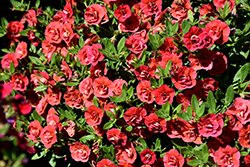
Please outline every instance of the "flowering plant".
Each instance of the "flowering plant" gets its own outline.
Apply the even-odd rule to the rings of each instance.
[[[114,166],[168,167],[195,166],[203,167],[214,166],[250,166],[250,137],[249,133],[250,111],[249,41],[250,33],[250,2],[243,0],[174,0],[170,2],[166,0],[65,0],[56,0],[52,2],[11,0],[12,12],[19,13],[13,18],[1,17],[0,36],[5,42],[2,49],[0,82],[0,141],[7,140],[6,136],[13,135],[25,141],[23,145],[15,144],[32,155],[31,161],[44,160],[52,166],[91,166],[95,167]],[[3,164],[24,158],[24,153],[16,159],[7,155],[7,150],[2,146],[0,156],[4,157]]]

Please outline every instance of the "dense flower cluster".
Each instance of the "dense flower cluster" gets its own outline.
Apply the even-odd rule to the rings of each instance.
[[[97,167],[111,166],[172,167],[192,166],[203,165],[233,166],[238,167],[242,164],[249,165],[250,133],[250,100],[249,95],[250,89],[247,72],[250,67],[249,63],[238,65],[234,61],[244,62],[239,58],[233,58],[237,51],[228,47],[239,45],[233,42],[244,38],[233,36],[241,30],[235,32],[233,28],[236,24],[227,19],[239,5],[233,0],[212,0],[213,3],[203,4],[199,1],[183,0],[175,0],[168,5],[165,0],[150,0],[132,1],[122,0],[84,1],[66,0],[63,9],[48,11],[39,7],[40,0],[36,2],[36,7],[27,10],[19,21],[11,21],[6,24],[6,38],[10,41],[1,60],[1,72],[0,79],[6,83],[0,85],[1,101],[9,103],[8,107],[13,107],[16,118],[16,127],[39,152],[35,156],[49,154],[51,164],[58,158],[63,158],[68,163],[76,164],[85,163]],[[7,115],[8,111],[0,108],[0,115]],[[247,59],[249,52],[245,53],[242,48],[240,52]],[[249,27],[249,23],[244,30],[247,38]],[[19,10],[18,6],[13,2],[13,10]],[[13,99],[5,99],[11,92]]]

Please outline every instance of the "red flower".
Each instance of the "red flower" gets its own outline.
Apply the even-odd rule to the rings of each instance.
[[[197,75],[196,71],[192,68],[190,68],[186,66],[183,66],[179,68],[173,75],[171,79],[174,84],[175,87],[180,90],[188,89],[192,88],[196,85],[196,81],[195,79]]]
[[[6,83],[2,84],[4,83],[0,83],[0,100],[1,100],[5,99],[9,94],[10,96],[11,91],[12,93],[11,85]]]
[[[12,21],[8,23],[7,30],[7,35],[6,33],[7,38],[8,38],[14,41],[14,42],[18,42],[20,37],[22,36],[18,33],[21,32],[24,28],[24,27],[23,23],[22,23],[18,21]]]
[[[54,52],[56,51],[57,47],[57,46],[51,43],[50,42],[49,40],[45,39],[44,41],[43,39],[42,46],[43,52],[46,56],[46,58],[48,61],[49,63],[51,59]]]
[[[188,122],[184,120],[183,119],[184,125],[183,123],[184,127],[182,131],[182,140],[185,142],[194,142],[196,144],[202,144],[202,138],[200,134],[199,135],[198,130],[197,123],[196,123],[192,121],[193,122]]]
[[[144,164],[148,164],[151,165],[155,162],[156,158],[156,154],[152,151],[150,149],[147,149],[143,150],[140,154],[141,160]]]
[[[154,90],[155,101],[158,105],[162,105],[166,103],[167,102],[169,102],[169,104],[172,104],[174,96],[175,96],[175,91],[171,88],[165,84],[159,87]]]
[[[113,92],[118,96],[120,96],[122,93],[122,87],[124,83],[127,87],[128,86],[127,82],[125,80],[119,79],[115,79],[117,80],[114,80],[110,86],[110,89],[114,97],[115,95],[114,96]]]
[[[214,60],[213,61],[213,65],[212,69],[208,71],[211,76],[215,76],[219,74],[223,74],[226,71],[227,67],[227,57],[221,52],[216,52],[216,55]]]
[[[134,13],[131,13],[133,14],[128,18],[124,21],[126,22],[121,22],[118,24],[118,28],[120,32],[134,32],[138,31],[138,30],[140,27],[140,20],[138,16]]]
[[[229,4],[229,9],[232,11],[235,5],[235,0],[214,0],[213,3],[216,8],[216,9],[219,13],[219,7],[223,8],[222,9],[223,12],[225,4],[227,1]]]
[[[224,126],[224,122],[221,115],[216,115],[212,113],[209,114],[199,120],[198,126],[198,130],[201,135],[205,137],[219,137],[217,136],[221,135],[223,126]]]
[[[99,62],[97,65],[93,66],[95,65],[91,65],[90,70],[90,78],[94,79],[97,78],[102,77],[100,76],[105,76],[107,74],[108,70],[106,67],[106,62],[104,61]]]
[[[196,70],[202,70],[200,69],[207,70],[211,70],[213,66],[213,61],[215,57],[216,57],[215,52],[214,52],[210,50],[204,49],[202,50],[201,51],[201,55],[196,55],[190,54],[188,57],[188,58],[191,63],[190,64],[190,68],[191,66],[194,70],[198,71]]]
[[[219,20],[214,20],[212,21],[206,25],[206,29],[203,30],[208,32],[207,33],[215,42],[215,43],[219,44],[223,44],[228,41],[229,36],[230,32],[230,28],[229,27],[226,23]]]
[[[23,91],[27,90],[27,87],[29,83],[29,80],[27,76],[23,76],[23,74],[22,73],[18,73],[14,75],[11,75],[10,83],[12,88],[12,89],[22,91],[20,92],[25,92]]]
[[[149,130],[155,133],[164,133],[167,129],[167,123],[165,119],[161,118],[158,117],[155,113],[151,113],[151,114],[145,117],[145,121],[144,121],[146,126],[147,126]]]
[[[96,167],[116,167],[116,165],[112,163],[109,159],[103,159],[97,163]]]
[[[182,133],[184,129],[183,130],[184,126],[184,122],[180,119],[176,120],[172,119],[171,120],[167,122],[167,133],[168,137],[173,138],[180,138],[182,137]]]
[[[204,37],[205,39],[205,34],[202,29],[195,26],[194,26],[189,29],[189,33],[188,31],[183,37],[183,41],[188,50],[192,51],[196,51],[195,50],[204,48],[205,44]]]
[[[133,164],[131,164],[126,161],[120,161],[117,165],[117,167],[135,167],[135,165]]]
[[[248,155],[244,157],[244,160],[246,167],[249,167],[250,165],[250,155]]]
[[[5,70],[5,66],[9,71],[10,69],[10,65],[12,61],[14,65],[14,67],[17,67],[18,65],[18,61],[14,53],[8,53],[5,55],[4,56],[1,61],[1,65],[3,70]]]
[[[86,119],[87,124],[91,126],[93,126],[100,125],[102,121],[102,119],[104,115],[103,111],[102,109],[95,106],[96,105],[92,105],[85,111],[84,115]]]
[[[61,33],[60,35],[62,39],[63,40],[64,40],[66,44],[69,44],[71,42],[75,35],[74,34],[72,27],[73,25],[70,23],[66,23],[62,25],[61,28],[60,33]]]
[[[107,134],[107,139],[114,145],[120,145],[125,146],[127,141],[127,135],[126,137],[125,133],[121,132],[119,129],[113,128],[108,130],[107,129],[106,136]]]
[[[37,138],[41,136],[40,135],[42,131],[43,128],[42,127],[39,121],[35,120],[31,122],[30,123],[28,127],[28,133],[26,134],[28,138],[36,143],[38,142]]]
[[[55,129],[53,125],[49,125],[45,127],[44,127],[40,135],[41,141],[44,145],[47,148],[51,148],[53,144],[57,142],[57,137],[55,133]]]
[[[36,11],[32,9],[27,11],[29,12],[24,15],[24,19],[27,20],[28,23],[31,27],[36,26],[37,22],[36,13]]]
[[[65,100],[65,102],[69,107],[74,108],[80,109],[83,108],[84,102],[84,98],[81,92],[75,89],[71,90],[69,90],[65,93],[63,97]]]
[[[57,44],[61,43],[62,40],[61,35],[61,25],[57,22],[51,22],[50,24],[46,26],[45,34],[46,38],[46,41],[47,39],[49,43]]]
[[[136,54],[140,54],[144,49],[147,49],[147,46],[145,41],[141,36],[135,35],[130,35],[127,39],[125,43],[125,46],[131,51]]]
[[[24,96],[23,96],[20,94],[16,94],[14,98],[14,103],[12,103],[14,109],[24,115],[26,115],[30,113],[32,109],[31,105],[27,101]]]
[[[118,7],[114,12],[115,17],[117,17],[120,23],[121,22],[125,22],[132,14],[131,10],[129,6],[130,5],[125,4],[122,6],[118,6]]]
[[[44,112],[48,104],[47,99],[44,97],[43,97],[36,106],[36,110],[39,115],[42,115]]]
[[[219,87],[219,84],[215,79],[211,78],[206,78],[203,80],[199,80],[196,85],[194,89],[195,94],[196,94],[200,97],[206,100],[207,98],[207,96],[210,90],[211,91],[214,93]]]
[[[250,122],[250,101],[248,100],[246,100],[240,97],[236,97],[238,98],[235,98],[233,103],[235,103],[230,107],[228,108],[227,112],[229,112],[231,114],[235,115],[240,122],[240,123],[244,125],[245,124],[249,122]]]
[[[176,97],[176,102],[177,100],[178,104],[181,104],[185,106],[185,107],[189,107],[187,106],[191,105],[191,100],[192,96],[196,93],[192,90],[188,90],[184,91],[184,93],[179,93]],[[195,95],[198,100],[201,100],[201,98],[196,95]],[[200,105],[202,102],[203,101],[200,101]]]
[[[200,17],[199,15],[200,18],[204,16],[205,14],[206,16],[205,20],[208,20],[211,16],[216,18],[214,10],[214,7],[212,3],[207,3],[209,4],[204,4],[199,7]]]
[[[132,142],[131,141],[127,141],[126,147],[125,145],[123,148],[122,155],[124,159],[125,160],[129,162],[131,164],[133,164],[135,161],[137,157],[137,153]]]
[[[166,55],[171,54],[177,54],[177,51],[178,49],[176,45],[173,41],[174,41],[174,38],[165,38],[164,43],[160,46],[159,51],[159,52],[161,55],[165,55],[166,53]],[[183,54],[179,53],[180,55],[177,57],[183,56],[181,55]]]
[[[181,0],[181,3],[180,4],[176,4],[175,1],[173,1],[170,13],[171,13],[171,16],[177,19],[178,19],[179,23],[180,22],[183,20],[188,18],[188,11],[191,10],[192,10],[192,8],[189,0]]]
[[[137,85],[136,89],[138,98],[143,102],[147,102],[149,104],[153,103],[154,99],[153,90],[151,87],[151,85],[150,81],[142,81]]]
[[[160,12],[161,12],[162,8],[162,0],[142,0],[140,3],[141,8],[143,13],[148,16],[151,16]]]
[[[61,69],[61,70],[64,74],[66,77],[66,78],[71,79],[72,77],[72,71],[68,65],[64,60],[62,60]]]
[[[16,58],[20,60],[26,57],[27,55],[27,43],[22,41],[23,42],[20,42],[16,48],[15,53]]]
[[[107,22],[109,20],[107,15],[107,11],[105,7],[101,5],[97,4],[93,4],[89,6],[86,9],[84,16],[85,21],[90,25],[94,25],[103,24]]]
[[[86,78],[80,82],[79,87],[80,92],[82,93],[84,98],[87,99],[88,99],[93,92],[93,90],[92,86],[93,80],[90,78]]]
[[[59,89],[56,87],[49,87],[47,90],[47,92],[45,96],[46,97],[49,104],[53,106],[55,105],[59,105],[60,103],[61,98],[62,94],[60,90],[61,89]]]
[[[70,148],[71,156],[75,161],[79,161],[84,162],[82,163],[88,162],[90,154],[91,154],[91,149],[87,146],[79,142],[75,142],[75,143],[70,145]]]
[[[242,147],[249,148],[250,150],[250,125],[245,125],[241,127],[238,132],[239,137],[238,139],[239,143]]]
[[[47,85],[51,84],[53,87],[55,83],[55,81],[51,79],[50,78],[47,72],[43,71],[40,71],[34,70],[32,74],[30,75],[31,79],[30,80],[35,86],[39,86],[41,84]]]
[[[60,119],[57,112],[56,111],[53,107],[51,107],[48,112],[47,116],[46,117],[46,121],[47,125],[51,125],[54,126],[55,129],[58,128],[59,132],[62,130],[62,125],[60,121]]]
[[[103,77],[96,78],[93,83],[94,94],[98,97],[105,98],[107,98],[112,95],[112,93],[110,87],[112,83],[113,82],[106,77],[102,76]]]
[[[134,72],[136,76],[139,81],[146,80],[148,80],[149,82],[150,78],[151,77],[152,77],[154,71],[153,68],[151,68],[145,65],[140,65]]]
[[[228,166],[239,167],[240,165],[240,159],[241,155],[239,151],[235,148],[230,147],[232,146],[227,145],[225,148],[221,147],[219,147],[219,148],[214,154],[214,158],[213,156],[214,161],[218,164],[216,165],[222,166],[226,166],[224,167]]]
[[[73,137],[75,134],[76,127],[76,123],[70,120],[69,120],[64,121],[68,123],[66,124],[68,125],[64,126],[63,127],[69,136],[69,137]]]
[[[184,165],[184,161],[185,161],[183,156],[180,154],[179,153],[177,150],[173,149],[169,150],[171,151],[166,152],[166,153],[163,158],[164,163],[164,167],[182,167]]]
[[[172,71],[176,71],[179,68],[183,66],[183,62],[177,54],[165,54],[162,56],[162,60],[159,61],[159,65],[164,69],[166,69],[167,62],[168,63],[171,59],[172,63],[170,71],[170,74]]]
[[[94,66],[98,64],[98,62],[102,61],[104,59],[104,55],[100,52],[99,53],[98,49],[102,49],[102,46],[99,44],[93,44],[92,46],[86,45],[79,50],[77,55],[81,63],[81,64],[85,65],[89,65],[90,64],[94,65]]]
[[[123,117],[127,124],[130,125],[134,126],[141,125],[143,123],[144,119],[147,114],[147,112],[144,108],[140,107],[139,108],[135,107],[132,107],[130,108],[125,112]]]

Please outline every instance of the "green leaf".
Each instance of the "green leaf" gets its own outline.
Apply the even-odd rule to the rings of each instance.
[[[171,68],[172,64],[172,60],[169,60],[167,64],[166,65],[164,72],[164,75],[167,76],[169,72],[169,71]]]
[[[202,155],[203,159],[202,159],[205,164],[208,160],[210,153],[209,155],[209,150],[207,144],[204,144],[204,145],[202,149],[202,153],[203,157]]]
[[[35,8],[38,8],[40,4],[40,0],[36,0],[35,6],[37,7]]]
[[[55,52],[54,52],[51,59],[50,63],[51,65],[55,63],[56,57],[56,56]]]
[[[42,123],[45,119],[37,113],[38,112],[34,110],[31,115],[31,117],[35,120],[39,121],[40,123],[41,125]]]
[[[234,98],[234,94],[233,85],[231,85],[227,88],[225,96],[225,104],[228,105],[232,102]]]
[[[197,166],[202,163],[200,162],[202,161],[195,159],[194,159],[192,160],[187,162],[188,165],[193,166]]]
[[[0,37],[2,37],[6,35],[7,31],[8,30],[3,29],[0,25]]]
[[[10,72],[12,75],[15,71],[15,67],[13,61],[11,61],[10,66]]]
[[[34,91],[43,91],[47,89],[49,87],[45,85],[40,85],[42,86],[39,86],[35,88],[34,87]]]
[[[127,37],[123,36],[118,43],[117,48],[117,49],[119,53],[122,52],[123,48],[127,48],[125,46],[126,38]]]
[[[127,94],[127,99],[131,99],[131,97],[132,97],[134,92],[134,88],[132,86],[128,89]]]
[[[79,46],[80,48],[84,47],[84,40],[82,35],[79,39]]]
[[[94,96],[93,101],[93,105],[96,105],[94,106],[99,107],[99,103],[97,97],[98,96]]]
[[[11,75],[7,75],[6,73],[1,73],[0,76],[0,81],[5,81],[9,80],[10,76]]]
[[[209,109],[210,113],[216,113],[216,100],[214,96],[212,91],[210,90],[207,97],[207,102]]]
[[[197,114],[197,113],[199,110],[199,102],[195,94],[193,94],[191,100],[191,104],[192,108],[196,114]]]
[[[39,152],[32,156],[31,159],[32,160],[36,160],[41,158],[45,155],[45,151],[41,151],[43,152]]]
[[[191,9],[189,9],[188,14],[188,18],[192,24],[194,21],[193,13]]]
[[[61,109],[63,108],[58,109],[58,112],[65,117],[71,120],[75,120],[76,116],[76,115],[72,110],[72,109],[67,106],[66,106],[68,109],[69,110],[65,109]]]
[[[11,4],[16,8],[18,9],[21,5],[22,4],[18,1],[14,0],[10,0]]]
[[[89,135],[84,136],[79,139],[80,141],[86,143],[84,142],[89,141],[95,139],[95,135],[91,134]]]
[[[241,81],[241,84],[244,80],[245,82],[245,79],[247,76],[249,72],[250,68],[250,63],[247,63],[245,64],[238,70],[233,79],[233,82],[235,82],[239,80]]]
[[[24,36],[29,36],[27,34],[29,30],[30,29],[26,29],[18,33],[21,35]]]
[[[155,150],[161,149],[161,141],[158,137],[156,140],[155,146]]]
[[[7,28],[8,22],[6,18],[5,17],[1,17],[1,24],[4,29]]]
[[[180,23],[176,22],[173,27],[172,29],[172,33],[173,35],[176,34],[179,28],[179,24]]]
[[[114,123],[111,119],[109,122],[108,120],[108,122],[104,124],[103,129],[106,130],[107,130],[113,127]]]
[[[109,118],[114,119],[115,119],[114,116],[114,114],[108,110],[106,110],[106,113]]]
[[[129,133],[130,132],[133,130],[133,126],[130,125],[126,127],[126,129]]]
[[[181,25],[183,33],[183,35],[188,32],[191,26],[191,25],[186,19],[182,21],[182,25]]]
[[[68,82],[64,85],[67,86],[78,86],[79,84],[79,82]]]
[[[33,56],[28,56],[31,61],[36,65],[42,65],[42,61],[38,58]]]
[[[153,50],[155,50],[159,48],[159,43],[161,39],[161,36],[160,35],[156,33],[155,35],[154,33],[154,36],[149,33],[148,35],[149,37],[149,42]]]

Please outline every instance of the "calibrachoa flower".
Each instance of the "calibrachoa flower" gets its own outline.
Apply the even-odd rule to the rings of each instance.
[[[97,4],[93,4],[87,7],[85,12],[84,17],[86,21],[89,25],[94,25],[103,24],[107,22],[109,20],[107,15],[107,11],[105,7],[101,5]]]
[[[26,57],[28,52],[27,51],[27,43],[23,41],[21,42],[20,42],[16,48],[15,53],[16,58],[20,60]]]
[[[51,148],[53,144],[57,142],[56,130],[54,126],[52,125],[46,125],[48,126],[44,127],[40,135],[41,141],[44,145],[47,148]]]
[[[70,148],[71,156],[75,161],[80,161],[86,163],[84,162],[88,162],[90,154],[91,154],[91,149],[87,146],[79,142],[74,142],[76,143],[71,144],[69,150]]]
[[[211,78],[206,78],[203,80],[199,80],[194,88],[194,90],[195,94],[202,98],[206,100],[208,95],[209,91],[212,91],[213,93],[219,88],[219,84],[215,79]]]
[[[143,102],[148,102],[146,103],[151,104],[154,100],[154,96],[153,92],[154,92],[152,88],[151,89],[151,85],[150,81],[142,81],[137,85],[136,89],[138,98]]]
[[[118,8],[114,11],[114,15],[118,18],[119,22],[125,22],[132,14],[131,10],[129,6],[130,5],[125,4],[122,6],[118,6]]]
[[[132,35],[128,37],[125,43],[125,46],[131,51],[136,54],[140,54],[144,49],[147,49],[147,46],[145,41],[141,36],[137,35]]]
[[[124,117],[125,120],[128,125],[136,126],[137,125],[141,125],[144,120],[145,116],[147,115],[147,111],[144,108],[140,107],[139,108],[135,107],[132,107],[130,108],[125,112],[123,117]]]
[[[216,52],[216,55],[214,59],[213,60],[213,65],[212,69],[208,71],[211,76],[215,76],[221,74],[222,74],[226,71],[227,67],[227,58],[224,54],[220,52]]]
[[[222,129],[224,125],[224,122],[221,115],[219,114],[215,115],[214,113],[211,113],[207,115],[199,120],[198,126],[198,130],[201,135],[205,137],[217,137],[222,133]]]
[[[151,114],[145,117],[145,124],[148,128],[151,131],[155,133],[164,133],[167,129],[167,123],[165,119],[161,118],[158,117],[155,113],[151,113]]]
[[[21,34],[18,33],[21,32],[24,28],[24,27],[23,23],[22,23],[18,21],[12,21],[8,23],[7,30],[7,36],[6,34],[7,38],[8,38],[12,40],[14,41],[12,42],[18,42],[20,37],[21,37]]]
[[[28,89],[27,88],[27,87],[29,83],[29,80],[27,76],[25,76],[21,73],[18,73],[14,75],[11,75],[10,84],[13,90],[17,90],[23,92]]]
[[[76,108],[78,109],[83,108],[84,103],[84,99],[82,94],[79,90],[73,89],[74,90],[69,90],[65,93],[63,97],[65,101],[65,102],[68,106],[72,108]]]
[[[179,0],[182,2],[180,3],[179,4],[174,1],[173,1],[170,13],[171,13],[172,17],[176,18],[177,19],[181,22],[183,20],[188,18],[188,11],[191,10],[192,10],[192,8],[189,0]]]
[[[97,97],[103,98],[107,98],[112,95],[112,93],[110,87],[112,85],[112,81],[110,80],[106,77],[102,76],[103,77],[96,78],[93,83],[93,87],[94,93]]]
[[[235,5],[235,0],[214,0],[213,3],[216,8],[217,11],[219,11],[219,7],[223,8],[221,9],[224,10],[225,3],[228,2],[229,4],[229,9],[232,10],[233,10],[233,9]]]
[[[155,162],[156,158],[156,154],[152,151],[150,149],[147,149],[143,150],[140,154],[141,160],[144,164],[148,164],[151,165]]]
[[[205,44],[204,37],[205,39],[205,34],[202,29],[195,26],[194,26],[190,28],[188,33],[186,33],[183,37],[183,41],[188,50],[192,51],[196,51],[195,50],[204,48]]]
[[[80,82],[79,87],[79,91],[84,95],[82,96],[86,99],[88,99],[93,92],[93,90],[92,86],[93,80],[90,78],[86,78]]]
[[[97,163],[96,167],[116,167],[116,165],[112,163],[109,159],[103,159]]]
[[[174,85],[177,89],[182,90],[192,88],[196,85],[196,78],[197,74],[195,70],[192,68],[190,68],[186,66],[183,66],[180,68],[173,74],[171,79],[174,84]]]
[[[62,40],[61,35],[61,25],[57,22],[52,22],[48,25],[47,26],[45,31],[46,41],[47,39],[49,43],[57,44],[61,43]]]
[[[61,90],[56,87],[49,87],[47,90],[45,97],[46,98],[48,103],[53,106],[55,105],[59,105],[60,103],[61,97],[62,95]]]
[[[164,167],[182,167],[184,165],[184,161],[185,161],[183,156],[176,150],[174,149],[169,150],[171,151],[166,152],[166,153],[163,158],[164,163]]]
[[[115,79],[117,80],[114,80],[110,86],[110,89],[114,97],[116,93],[117,97],[118,96],[122,94],[122,88],[124,83],[127,87],[128,86],[127,82],[125,80],[119,79]]]
[[[224,148],[223,147],[219,147],[219,148],[214,154],[214,158],[213,156],[214,161],[218,164],[217,165],[224,167],[229,166],[239,167],[240,165],[240,158],[241,154],[240,153],[236,148],[232,148],[232,147],[228,145]]]
[[[161,12],[162,8],[162,0],[142,0],[140,3],[141,8],[143,13],[148,16],[150,16],[158,13]]]
[[[155,101],[158,105],[162,105],[166,103],[167,102],[169,102],[169,104],[172,104],[174,96],[175,96],[175,92],[172,88],[168,88],[170,87],[168,86],[164,84],[165,85],[160,86],[160,87],[155,89],[154,91]]]
[[[242,147],[249,148],[250,148],[250,125],[245,125],[241,127],[238,132],[239,137],[238,139],[239,143]]]
[[[95,106],[96,105],[91,105],[85,112],[84,117],[85,115],[86,121],[89,124],[87,125],[94,126],[99,125],[101,122],[104,115],[104,113],[102,109]]]
[[[28,133],[26,134],[29,139],[34,141],[36,143],[40,142],[37,140],[41,133],[43,128],[42,127],[39,121],[35,120],[31,122],[28,127]]]
[[[127,135],[126,137],[125,133],[121,132],[120,130],[116,128],[112,128],[112,129],[107,130],[106,135],[107,135],[107,139],[113,144],[116,145],[120,145],[125,146],[127,141]]]
[[[228,41],[229,36],[230,32],[230,28],[229,27],[226,23],[219,20],[214,20],[212,21],[206,25],[206,29],[203,30],[206,30],[208,35],[215,41],[215,43],[219,44],[223,44]]]
[[[14,67],[17,67],[18,65],[18,61],[14,53],[8,53],[5,55],[4,56],[1,61],[1,65],[2,69],[6,70],[5,69],[6,67],[9,71],[10,69],[10,65],[12,61],[14,65]]]

